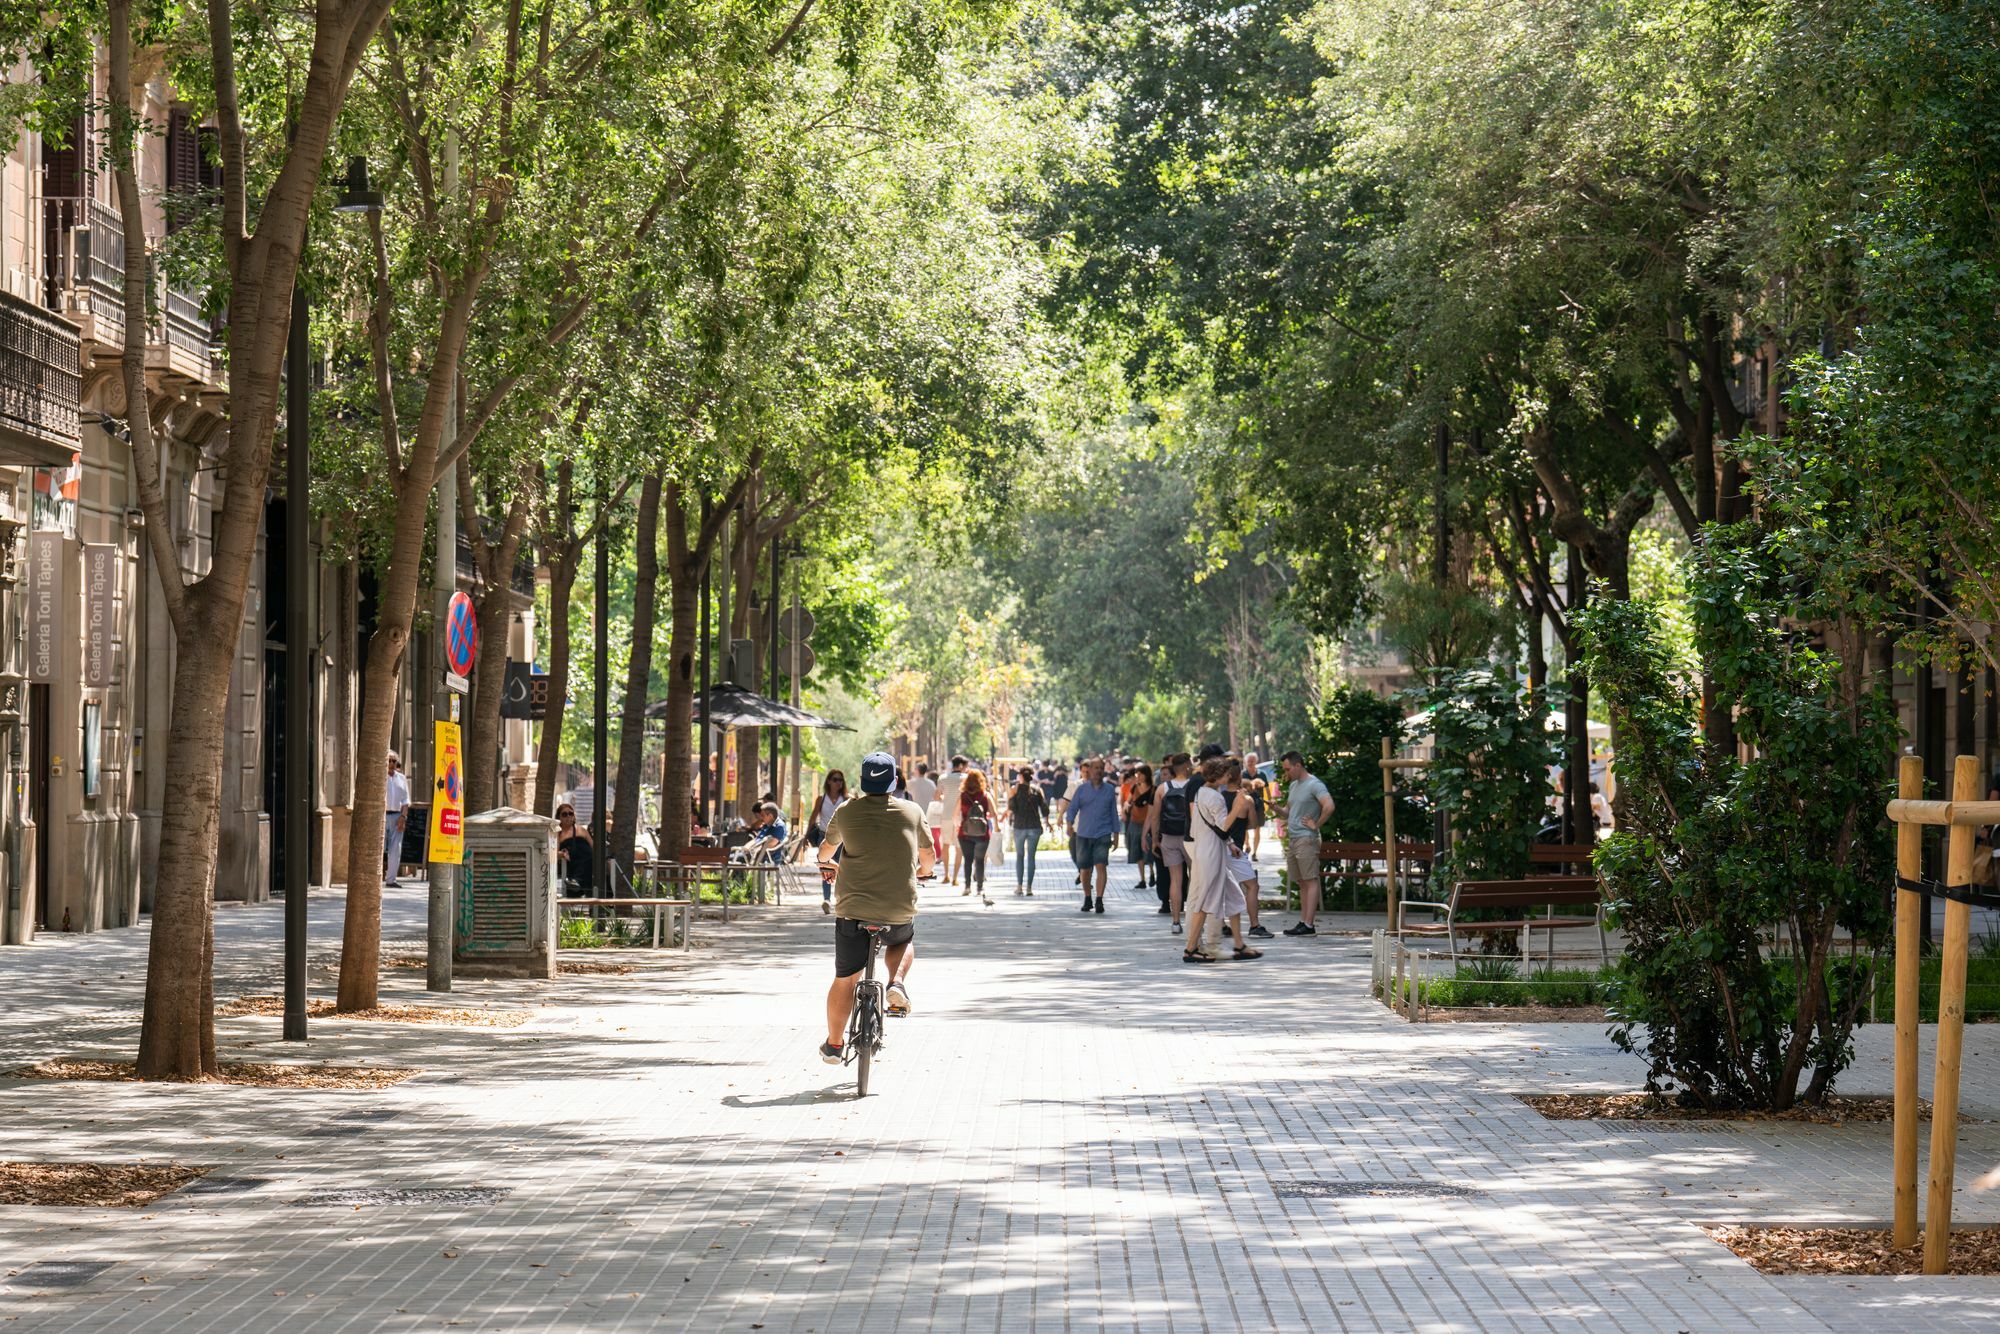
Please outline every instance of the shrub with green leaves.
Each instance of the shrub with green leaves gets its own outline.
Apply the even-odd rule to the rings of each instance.
[[[1333,814],[1322,827],[1322,837],[1330,841],[1377,842],[1384,836],[1380,746],[1385,738],[1400,747],[1407,727],[1402,706],[1358,686],[1343,685],[1330,692],[1314,719],[1312,737],[1298,747],[1308,770],[1323,780],[1333,801]],[[1396,817],[1399,836],[1425,838],[1430,825],[1430,814],[1413,795],[1399,788]]]
[[[1648,1061],[1648,1088],[1710,1107],[1782,1108],[1822,1100],[1852,1057],[1852,1034],[1865,1002],[1869,958],[1888,941],[1891,834],[1883,814],[1898,731],[1889,695],[1856,664],[1842,663],[1791,617],[1805,582],[1747,527],[1718,528],[1695,554],[1690,582],[1697,650],[1751,758],[1718,753],[1703,743],[1698,696],[1663,641],[1649,608],[1602,599],[1576,616],[1592,680],[1609,704],[1618,741],[1621,826],[1599,844],[1596,860],[1614,921],[1629,940],[1611,998],[1614,1040]],[[1791,957],[1768,956],[1762,943],[1782,931],[1798,944]]]
[[[1549,812],[1550,767],[1558,761],[1560,737],[1547,731],[1545,709],[1524,685],[1487,667],[1441,672],[1408,697],[1431,709],[1435,754],[1426,776],[1431,803],[1448,817],[1450,848],[1440,854],[1437,873],[1445,885],[1464,879],[1514,879],[1530,869],[1530,849]]]

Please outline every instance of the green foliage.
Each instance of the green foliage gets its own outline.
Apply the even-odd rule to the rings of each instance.
[[[1514,629],[1513,620],[1486,595],[1461,587],[1442,588],[1394,574],[1383,582],[1381,609],[1384,641],[1401,651],[1411,667],[1420,673],[1468,666],[1486,662],[1501,639]]]
[[[1817,646],[1789,618],[1801,586],[1770,545],[1741,529],[1720,529],[1700,552],[1690,581],[1698,650],[1753,757],[1744,762],[1706,749],[1698,726],[1697,703],[1646,607],[1602,599],[1577,618],[1593,685],[1609,701],[1620,740],[1621,825],[1600,844],[1597,862],[1616,923],[1629,937],[1614,1004],[1615,1040],[1648,1059],[1650,1089],[1677,1090],[1705,1106],[1782,1107],[1823,1097],[1852,1056],[1852,1033],[1864,1000],[1868,956],[1887,940],[1891,847],[1882,809],[1898,730],[1887,692]],[[1781,930],[1797,947],[1790,959],[1769,958],[1762,942]],[[1836,955],[1835,932],[1848,940]]]
[[[1117,732],[1121,743],[1127,751],[1154,761],[1168,754],[1192,750],[1191,740],[1203,735],[1199,701],[1189,692],[1159,692],[1141,691],[1118,721]]]
[[[1327,697],[1314,720],[1309,740],[1298,746],[1309,771],[1324,781],[1333,800],[1333,814],[1322,827],[1322,836],[1329,841],[1371,842],[1383,839],[1382,771],[1379,765],[1381,741],[1388,738],[1399,750],[1406,730],[1402,705],[1357,686],[1342,685]],[[1396,819],[1400,837],[1428,838],[1430,813],[1399,775]]]
[[[1500,957],[1483,957],[1459,963],[1451,976],[1418,979],[1418,998],[1421,1005],[1443,1008],[1471,1008],[1487,1006],[1544,1006],[1556,1008],[1576,1008],[1602,1004],[1606,998],[1609,974],[1595,970],[1538,968],[1522,976],[1514,960]]]
[[[1545,709],[1521,684],[1486,667],[1438,673],[1427,686],[1411,691],[1410,700],[1429,708],[1436,754],[1424,777],[1432,805],[1447,816],[1451,845],[1438,857],[1437,876],[1444,887],[1463,879],[1511,879],[1526,875],[1535,835],[1547,817],[1552,786],[1550,767],[1558,760],[1560,739],[1547,729]]]

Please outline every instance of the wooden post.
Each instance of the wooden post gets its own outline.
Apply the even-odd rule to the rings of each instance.
[[[1899,889],[1896,893],[1894,976],[1894,1110],[1893,1151],[1894,1179],[1892,1245],[1899,1249],[1914,1245],[1918,1235],[1918,1038],[1922,926],[1920,916],[1925,896]],[[1901,820],[1896,824],[1898,877],[1916,881],[1922,874],[1922,825]],[[1923,789],[1923,759],[1905,754],[1898,766],[1898,797],[1907,800],[1922,798]]]
[[[1396,840],[1393,769],[1389,766],[1394,753],[1391,738],[1385,737],[1381,741],[1381,768],[1383,785],[1386,880],[1386,917],[1388,933],[1393,937],[1399,929],[1398,850]]]
[[[1923,1270],[1926,1274],[1943,1274],[1947,1268],[1955,1168],[1955,1154],[1969,946],[1970,904],[1949,900],[1946,905],[1941,974]],[[1946,884],[1951,887],[1965,887],[1971,883],[1975,829],[1969,824],[1954,823],[1949,826]],[[1960,755],[1955,764],[1952,794],[1953,802],[1973,802],[1979,795],[1979,766],[1976,756]]]

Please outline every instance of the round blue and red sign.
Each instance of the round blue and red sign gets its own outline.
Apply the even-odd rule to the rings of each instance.
[[[446,618],[445,633],[445,659],[448,670],[453,674],[462,677],[470,676],[478,646],[478,626],[474,603],[465,592],[456,592],[450,601]]]

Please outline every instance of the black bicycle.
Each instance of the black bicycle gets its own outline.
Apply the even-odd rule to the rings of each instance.
[[[885,1010],[884,985],[876,978],[876,962],[883,948],[883,938],[892,928],[886,925],[864,924],[861,928],[868,933],[869,947],[865,968],[856,986],[856,1003],[850,1019],[843,1055],[844,1060],[856,1065],[857,1098],[866,1097],[869,1089],[872,1059],[882,1050]]]

